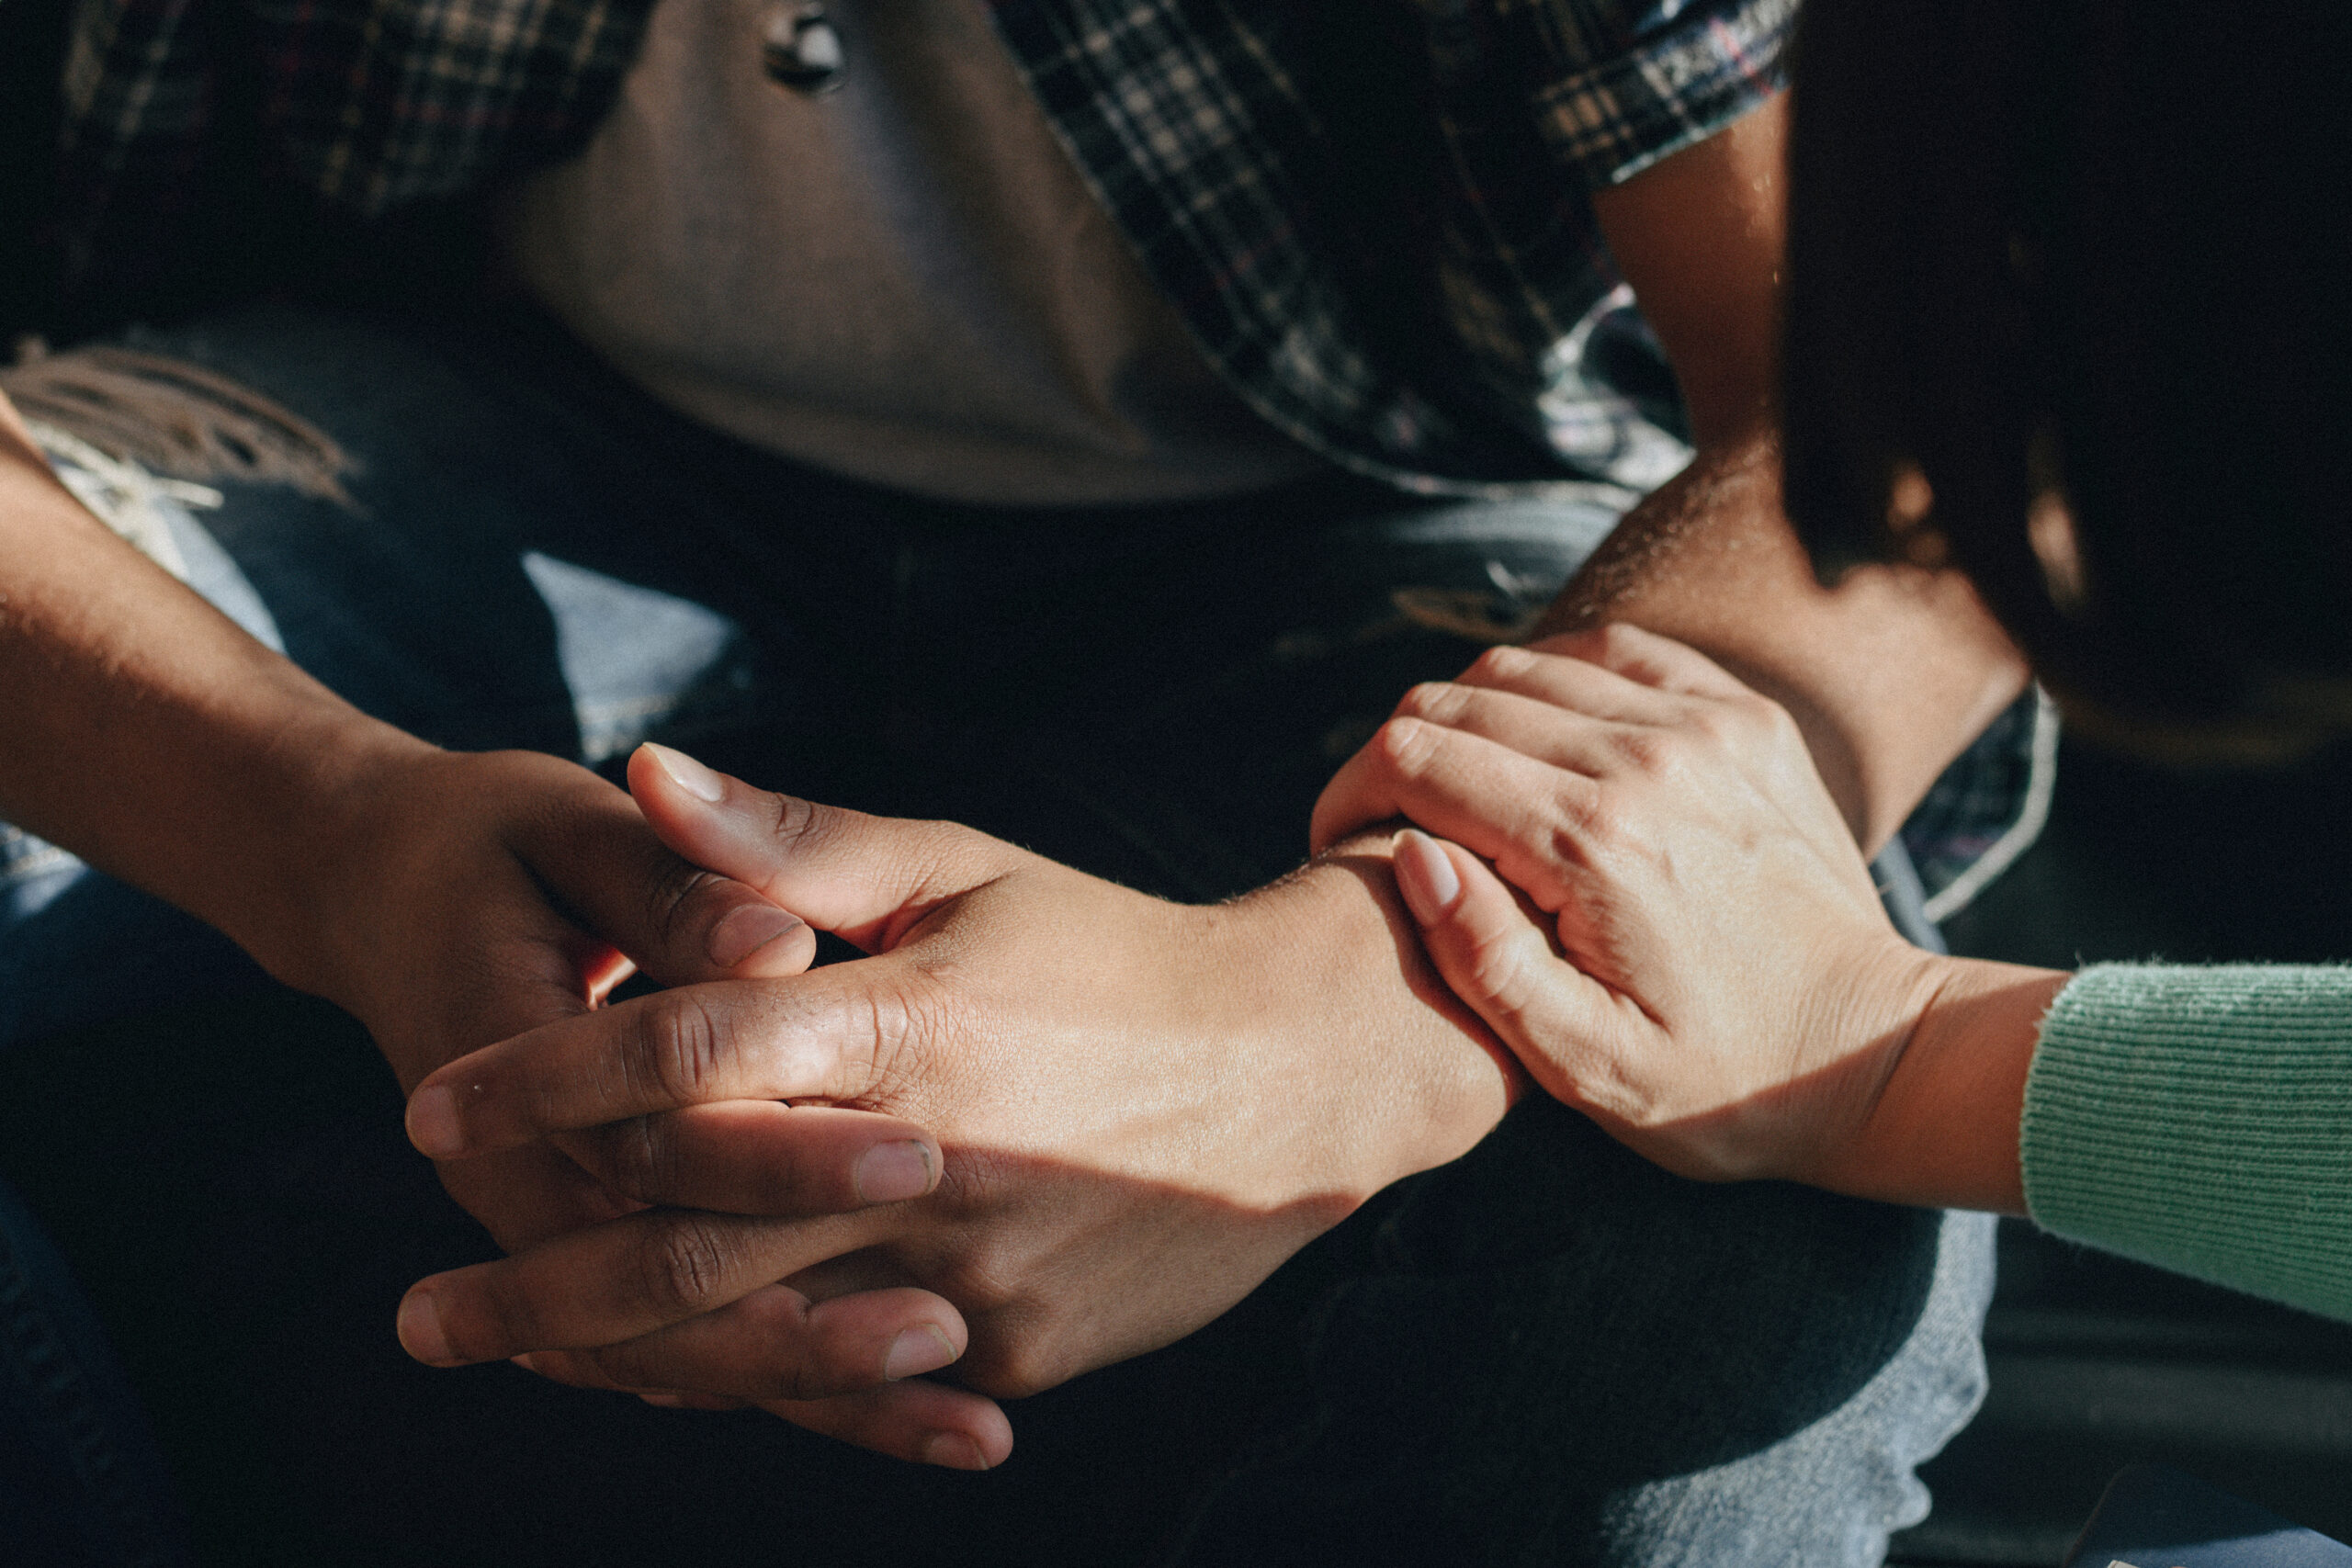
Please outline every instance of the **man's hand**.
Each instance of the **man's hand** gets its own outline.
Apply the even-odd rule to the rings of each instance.
[[[337,851],[311,880],[322,906],[316,936],[283,964],[296,982],[335,999],[368,1025],[406,1089],[439,1065],[499,1038],[589,1013],[633,963],[662,984],[801,972],[814,953],[814,932],[747,886],[688,865],[658,842],[628,796],[581,768],[536,753],[452,754],[414,746],[365,773],[336,806],[345,829],[319,836]],[[949,1303],[920,1291],[892,1290],[810,1303],[762,1303],[784,1321],[772,1337],[771,1359],[794,1359],[795,1375],[829,1393],[876,1389],[857,1407],[857,1430],[871,1445],[919,1454],[948,1421],[966,1419],[985,1430],[1001,1420],[976,1400],[941,1413],[938,1394],[880,1386],[952,1359],[965,1343],[963,1321]],[[677,1119],[682,1142],[705,1134],[721,1145],[743,1187],[732,1194],[778,1214],[827,1215],[917,1196],[933,1187],[942,1164],[935,1138],[902,1119],[842,1111],[810,1111],[797,1120],[792,1139],[717,1138],[729,1121],[722,1110],[707,1121]],[[550,1141],[530,1140],[487,1158],[441,1164],[444,1185],[510,1251],[634,1212],[661,1195],[651,1169],[609,1159],[594,1177]]]
[[[13,743],[0,758],[0,813],[229,933],[280,980],[333,998],[370,1026],[405,1087],[445,1061],[498,1038],[589,1010],[635,960],[664,983],[799,969],[813,953],[813,934],[747,888],[695,870],[662,848],[627,796],[583,770],[547,756],[447,754],[357,711],[207,604],[99,523],[56,479],[0,400],[0,692],[6,693]],[[820,1213],[921,1191],[938,1168],[935,1142],[904,1122],[841,1114],[799,1139],[764,1172],[769,1201]],[[454,1194],[510,1247],[630,1210],[637,1202],[542,1143],[444,1171]],[[812,1373],[843,1388],[870,1384],[908,1364],[873,1348],[917,1328],[937,1364],[960,1345],[961,1321],[944,1300],[906,1292],[830,1303],[809,1345]],[[912,1452],[938,1425],[940,1396],[890,1386],[863,1396],[854,1428],[873,1445]]]
[[[990,1394],[1018,1395],[1174,1340],[1216,1316],[1382,1185],[1465,1153],[1506,1109],[1507,1057],[1427,971],[1381,865],[1331,862],[1230,906],[1188,908],[1140,896],[956,826],[870,818],[770,795],[649,749],[632,762],[632,786],[656,832],[681,855],[751,886],[873,955],[798,976],[694,985],[545,1026],[434,1072],[412,1099],[411,1135],[435,1156],[469,1161],[558,1134],[600,1176],[668,1204],[419,1283],[404,1310],[412,1348],[444,1364],[569,1349],[584,1380],[701,1389],[820,1424],[824,1407],[788,1403],[818,1390],[778,1377],[748,1306],[786,1278],[812,1292],[912,1280],[957,1301],[972,1331],[957,1376]],[[938,1191],[907,1205],[818,1220],[765,1218],[748,1173],[792,1140],[811,1102],[904,1114],[938,1133],[947,1158]]]

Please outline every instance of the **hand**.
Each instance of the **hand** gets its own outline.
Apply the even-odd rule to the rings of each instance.
[[[989,1394],[1018,1395],[1174,1340],[1224,1312],[1299,1247],[1393,1179],[1464,1153],[1505,1109],[1506,1058],[1423,967],[1407,920],[1386,901],[1385,867],[1329,863],[1230,906],[1189,908],[1137,895],[955,825],[870,818],[764,793],[650,748],[632,761],[631,784],[654,830],[679,854],[751,886],[873,955],[789,977],[689,986],[545,1026],[434,1072],[412,1100],[411,1134],[429,1154],[470,1160],[555,1134],[600,1129],[576,1146],[590,1168],[681,1209],[638,1213],[416,1286],[406,1312],[435,1325],[437,1359],[452,1363],[537,1351],[586,1350],[626,1379],[773,1401],[750,1323],[732,1341],[670,1326],[685,1320],[718,1325],[775,1281],[828,1263],[827,1280],[918,1281],[960,1303],[972,1334],[957,1376]],[[810,1100],[903,1114],[940,1134],[946,1167],[937,1191],[909,1205],[816,1220],[763,1218],[741,1175],[758,1163],[684,1134],[684,1106],[723,1111],[783,1148]]]
[[[1484,655],[1459,682],[1417,687],[1385,728],[1333,778],[1314,815],[1317,843],[1400,815],[1453,843],[1402,834],[1396,874],[1440,971],[1549,1091],[1668,1169],[1710,1180],[1777,1176],[1836,1186],[1943,974],[1936,959],[1905,944],[1886,919],[1863,861],[1788,714],[1686,646],[1623,626]]]
[[[334,998],[368,1025],[406,1089],[440,1065],[502,1037],[591,1012],[634,963],[662,984],[804,970],[814,953],[814,932],[749,888],[685,863],[659,843],[628,796],[582,768],[537,753],[455,754],[407,744],[360,771],[335,814],[342,830],[319,835],[336,848],[315,875],[307,938],[272,951],[282,977]],[[769,1145],[751,1180],[769,1212],[820,1215],[913,1196],[930,1188],[941,1165],[935,1138],[895,1117],[819,1111],[798,1118],[792,1141]],[[900,1335],[911,1332],[935,1365],[961,1348],[965,1330],[950,1303],[918,1292],[898,1291],[812,1303],[784,1291],[766,1301],[769,1365],[790,1367],[807,1388],[837,1391],[884,1383]],[[636,1211],[653,1196],[643,1172],[610,1165],[594,1177],[551,1142],[535,1140],[489,1157],[440,1165],[447,1188],[510,1251]],[[943,1414],[933,1393],[885,1389],[838,1414],[844,1429],[892,1452],[918,1450],[955,1418],[1001,1425],[978,1400]],[[682,1117],[676,1134],[691,1142],[707,1124]]]

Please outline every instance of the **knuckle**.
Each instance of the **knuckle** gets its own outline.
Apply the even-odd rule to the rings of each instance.
[[[668,993],[664,1005],[642,1012],[638,1049],[627,1056],[640,1081],[634,1086],[662,1104],[695,1104],[707,1098],[718,1077],[724,1035],[709,1008],[691,989]]]
[[[1593,647],[1600,661],[1613,665],[1632,660],[1646,651],[1646,636],[1636,627],[1625,622],[1609,622],[1593,632]]]
[[[824,836],[823,816],[814,803],[789,795],[771,794],[766,796],[775,818],[770,830],[779,846],[788,852],[810,848]]]
[[[1024,1285],[1031,1264],[1023,1249],[983,1234],[944,1258],[927,1283],[969,1314],[1013,1315],[1032,1324],[1043,1317],[1044,1306]]]
[[[907,976],[892,984],[869,986],[837,999],[844,1016],[831,1032],[839,1042],[837,1070],[844,1089],[854,1089],[841,1102],[861,1109],[898,1108],[907,1103],[920,1075],[920,1052],[914,1044],[924,1009],[910,998]]]
[[[799,1403],[832,1396],[875,1382],[873,1376],[859,1378],[836,1374],[802,1348],[780,1352],[780,1361],[765,1369],[765,1382],[774,1392],[768,1396]]]
[[[1761,733],[1776,740],[1782,741],[1801,739],[1801,733],[1793,715],[1781,704],[1760,694],[1749,693],[1737,699],[1737,707]]]
[[[1439,728],[1409,716],[1389,719],[1374,735],[1372,745],[1374,753],[1397,777],[1417,778],[1428,769],[1440,740]]]
[[[1396,711],[1397,716],[1419,718],[1442,723],[1456,717],[1467,705],[1470,695],[1466,689],[1450,682],[1424,682],[1410,688],[1400,702]]]
[[[1485,931],[1472,937],[1465,953],[1464,980],[1474,992],[1487,1003],[1489,1010],[1516,1023],[1523,1021],[1529,1007],[1529,987],[1522,946],[1503,931]]]
[[[1627,833],[1624,804],[1613,791],[1600,790],[1586,797],[1558,795],[1550,804],[1552,818],[1548,837],[1554,863],[1565,866],[1581,864],[1622,841]]]
[[[549,1349],[540,1316],[528,1296],[509,1288],[503,1277],[466,1294],[456,1312],[443,1306],[443,1325],[453,1350],[470,1361],[482,1361],[526,1352]]]
[[[1507,677],[1527,671],[1538,656],[1526,649],[1512,645],[1496,645],[1482,651],[1470,667],[1473,673],[1486,677]]]
[[[698,1218],[679,1215],[649,1229],[635,1253],[636,1278],[640,1300],[668,1319],[696,1314],[718,1303],[728,1276],[729,1248],[711,1226]]]
[[[1680,728],[1717,748],[1729,748],[1752,730],[1757,721],[1756,716],[1732,705],[1714,702],[1706,702],[1694,706]]]
[[[1025,1325],[1022,1333],[987,1348],[977,1359],[969,1354],[958,1365],[960,1379],[981,1393],[997,1399],[1023,1399],[1044,1392],[1067,1380],[1063,1357],[1053,1348],[1051,1322],[1034,1320]]]
[[[596,1348],[574,1354],[593,1369],[595,1375],[618,1388],[628,1389],[656,1387],[665,1381],[653,1364],[654,1359],[639,1341],[626,1341],[617,1345]]]
[[[676,940],[696,894],[706,887],[724,879],[674,857],[664,857],[646,891],[646,929],[666,940]]]
[[[811,1318],[813,1303],[795,1291],[766,1292],[754,1315],[763,1356],[753,1374],[760,1382],[763,1397],[803,1401],[823,1398],[873,1382],[873,1375],[847,1376],[837,1374],[820,1353]]]
[[[676,1150],[655,1117],[634,1117],[605,1130],[598,1143],[603,1179],[624,1196],[644,1202],[657,1202],[670,1190],[677,1170]]]
[[[912,1102],[924,1092],[934,1043],[947,1037],[954,1023],[950,1000],[919,974],[876,1000],[871,1053],[865,1066],[878,1104]]]
[[[1636,772],[1654,774],[1668,771],[1674,763],[1679,748],[1685,743],[1679,740],[1674,731],[1645,728],[1624,727],[1612,731],[1609,743],[1618,757]]]

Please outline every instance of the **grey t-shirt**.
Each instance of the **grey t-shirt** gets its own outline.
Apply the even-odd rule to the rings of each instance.
[[[1311,472],[1319,461],[1255,416],[1220,383],[1084,184],[974,0],[828,0],[823,19],[842,42],[838,91],[811,95],[771,77],[763,56],[772,28],[787,37],[806,5],[763,0],[662,0],[617,106],[581,157],[521,185],[507,213],[509,254],[526,288],[609,361],[669,406],[756,446],[854,478],[962,502],[1043,505],[1151,502],[1235,492]]]

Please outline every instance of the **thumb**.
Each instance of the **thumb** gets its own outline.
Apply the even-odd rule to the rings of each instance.
[[[1459,846],[1407,828],[1393,841],[1395,876],[1432,962],[1451,989],[1481,1018],[1542,1087],[1555,1098],[1577,1104],[1565,1063],[1580,1043],[1590,1042],[1608,1025],[1608,991],[1556,953],[1544,925],[1527,909],[1484,861]]]
[[[1031,857],[1010,845],[956,824],[877,817],[759,790],[667,747],[647,743],[633,755],[628,770],[631,792],[654,832],[673,852],[703,868],[747,885],[819,930],[834,932],[868,952],[888,951],[932,908],[1005,874]]]

